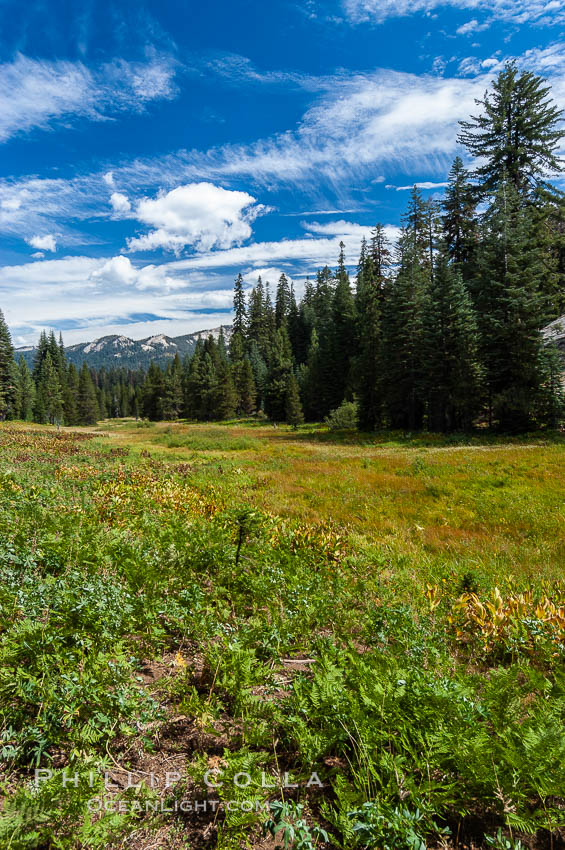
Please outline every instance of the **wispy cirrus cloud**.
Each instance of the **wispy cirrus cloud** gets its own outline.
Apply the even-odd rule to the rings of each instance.
[[[108,163],[100,171],[65,180],[44,179],[0,180],[0,230],[27,239],[39,233],[58,231],[61,246],[80,243],[80,220],[99,217],[140,217],[160,237],[143,234],[130,244],[135,250],[152,248],[192,246],[206,251],[206,244],[197,235],[202,224],[186,225],[184,235],[167,239],[171,229],[157,222],[158,208],[173,204],[173,192],[187,184],[210,183],[221,192],[251,188],[262,203],[272,202],[277,191],[296,187],[320,209],[319,216],[332,210],[345,212],[358,208],[350,189],[383,179],[382,174],[403,173],[402,185],[411,185],[410,177],[419,182],[424,173],[430,183],[442,182],[457,148],[458,121],[476,111],[475,98],[481,97],[505,59],[499,55],[485,59],[467,58],[462,76],[442,77],[384,70],[336,78],[334,86],[320,93],[295,128],[248,144],[225,144],[206,151],[178,151],[167,156]],[[530,50],[517,59],[520,66],[548,76],[557,105],[565,107],[565,47],[554,43],[543,49]],[[204,220],[208,214],[206,207],[197,204],[193,214]],[[142,199],[169,196],[168,200],[152,201],[141,207]],[[249,230],[236,234],[239,240],[249,238]],[[150,221],[142,210],[157,216]]]
[[[500,20],[517,24],[531,23],[541,25],[555,25],[565,22],[565,3],[561,0],[343,0],[343,7],[347,18],[355,24],[371,21],[381,23],[390,18],[401,17],[417,14],[430,14],[442,8],[452,8],[464,11],[486,12],[492,20]]]
[[[145,62],[130,62],[118,59],[91,69],[80,62],[58,60],[52,61],[30,58],[18,53],[14,60],[0,65],[0,142],[37,128],[45,130],[60,122],[78,118],[94,120],[106,120],[114,114],[128,110],[137,111],[144,109],[149,102],[158,99],[168,99],[174,96],[175,62],[168,56],[150,56]]]

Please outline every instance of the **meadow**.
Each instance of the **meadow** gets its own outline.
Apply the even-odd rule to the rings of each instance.
[[[449,438],[429,435],[333,433],[321,426],[273,427],[258,421],[203,425],[112,420],[91,428],[64,429],[7,422],[0,426],[0,741],[3,776],[0,847],[21,850],[49,848],[297,848],[500,848],[565,848],[565,564],[564,437],[554,433],[507,439],[485,435]]]

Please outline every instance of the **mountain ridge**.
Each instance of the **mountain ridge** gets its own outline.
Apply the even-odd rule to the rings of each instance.
[[[232,325],[220,325],[220,326],[174,337],[170,337],[164,334],[155,334],[140,340],[134,340],[124,335],[110,334],[88,342],[65,346],[65,355],[79,369],[84,361],[91,368],[101,368],[124,367],[130,369],[146,369],[152,361],[164,366],[178,353],[181,359],[193,352],[199,339],[204,339],[211,335],[217,340],[222,330],[227,342],[231,334]],[[31,368],[36,350],[36,346],[24,346],[15,349],[16,358],[22,355]]]

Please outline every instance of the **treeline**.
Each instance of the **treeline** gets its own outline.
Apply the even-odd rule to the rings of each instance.
[[[41,334],[31,371],[22,355],[17,363],[14,358],[14,351],[9,331],[0,310],[0,419],[17,419],[46,424],[85,425],[93,424],[102,418],[138,415],[141,404],[141,390],[146,376],[141,372],[133,372],[125,369],[91,370],[84,363],[79,371],[66,358],[62,338],[57,341],[53,332]]]
[[[562,113],[554,106],[544,80],[509,63],[480,102],[481,114],[463,123],[459,140],[480,165],[470,173],[459,156],[452,165],[443,203],[424,199],[416,186],[412,192],[397,245],[390,245],[383,225],[375,226],[370,241],[363,241],[353,288],[346,265],[343,242],[335,271],[326,267],[306,282],[302,299],[297,301],[292,285],[283,273],[273,294],[261,278],[246,295],[241,273],[234,284],[234,320],[230,337],[199,341],[192,357],[174,358],[164,370],[153,362],[145,374],[123,370],[79,370],[66,363],[62,341],[42,335],[31,374],[22,359],[16,367],[8,331],[0,322],[0,416],[87,425],[101,417],[136,415],[158,420],[184,417],[204,421],[262,412],[269,419],[297,425],[305,419],[317,422],[343,406],[355,411],[361,429],[388,427],[396,429],[467,430],[479,423],[511,431],[557,426],[563,414],[562,364],[556,349],[543,339],[542,328],[565,311],[565,196],[546,180],[564,168],[556,153],[562,140]]]
[[[478,423],[514,431],[557,425],[563,412],[562,364],[555,347],[545,344],[541,328],[565,311],[565,196],[547,182],[547,175],[564,170],[556,154],[562,139],[562,114],[552,103],[544,80],[509,63],[479,105],[482,113],[463,123],[459,140],[481,164],[470,174],[459,156],[452,165],[443,203],[424,199],[414,187],[397,246],[389,245],[383,225],[376,225],[369,242],[363,241],[354,290],[345,264],[343,243],[336,271],[325,268],[307,282],[300,303],[283,273],[272,302],[269,287],[259,280],[246,298],[240,274],[235,283],[233,332],[227,349],[224,340],[201,342],[189,363],[174,362],[164,373],[152,366],[144,387],[144,414],[152,418],[173,418],[181,415],[203,420],[224,418],[261,409],[270,419],[298,424],[304,418],[318,421],[349,400],[357,402],[360,428],[371,430],[380,427],[445,431],[466,430]]]

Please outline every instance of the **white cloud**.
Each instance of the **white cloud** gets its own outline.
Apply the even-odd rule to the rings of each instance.
[[[479,24],[478,19],[473,19],[457,28],[456,32],[460,35],[464,35],[474,33],[482,30],[487,28],[488,24]]]
[[[560,0],[343,0],[343,6],[347,17],[354,24],[370,21],[381,23],[390,18],[403,17],[420,13],[429,15],[436,9],[449,7],[462,10],[477,10],[490,14],[491,18],[519,24],[532,23],[543,25],[553,25],[562,24],[565,20],[565,4]]]
[[[115,213],[120,214],[124,214],[128,213],[131,209],[131,204],[127,196],[118,192],[114,192],[111,194],[110,201],[113,209]]]
[[[415,186],[420,189],[428,190],[432,190],[446,188],[449,184],[446,182],[438,182],[424,181],[422,182],[417,182],[413,184],[404,186],[390,186],[387,188],[393,188],[397,191],[411,191]]]
[[[116,256],[106,261],[101,267],[94,270],[90,276],[90,280],[103,282],[112,285],[130,285],[136,278],[136,273],[128,257],[121,256]]]
[[[242,277],[245,283],[252,287],[256,285],[259,277],[261,277],[263,284],[269,283],[276,284],[283,273],[284,272],[289,279],[292,279],[292,275],[287,271],[285,272],[282,268],[270,266],[271,267],[255,268],[243,273]]]
[[[112,180],[135,209],[135,197],[170,191],[199,181],[239,187],[244,180],[256,194],[296,185],[303,196],[310,196],[314,202],[300,216],[356,212],[351,196],[351,188],[382,179],[382,175],[402,171],[406,183],[423,175],[443,180],[457,149],[458,121],[476,111],[475,98],[481,97],[506,57],[497,54],[482,61],[470,56],[461,70],[472,78],[441,78],[380,70],[370,74],[340,75],[304,115],[297,129],[246,145],[226,145],[206,152],[182,151],[164,157],[126,162],[112,166]],[[0,231],[27,239],[39,232],[56,229],[64,245],[84,244],[86,237],[72,229],[85,219],[108,214],[107,170],[66,179],[23,178],[19,181],[0,179]],[[519,66],[548,76],[557,105],[565,108],[565,46],[554,43],[545,48],[530,50],[518,58]],[[198,231],[164,227],[148,222],[153,233],[142,235],[131,243],[132,250],[167,245],[179,251],[184,243],[198,245]],[[242,213],[243,230],[248,233],[249,217]],[[217,232],[215,224],[206,234],[212,240]]]
[[[75,116],[92,120],[101,120],[113,113],[126,110],[140,111],[152,99],[172,98],[175,92],[173,81],[174,64],[170,58],[153,56],[145,63],[130,63],[120,60],[105,64],[92,71],[80,62],[37,60],[18,54],[14,60],[0,65],[0,142],[8,139],[16,134],[38,128],[46,129],[58,120]]]
[[[115,183],[112,171],[109,171],[104,174],[103,174],[102,178],[105,184],[110,187],[114,187]]]
[[[42,236],[36,235],[27,240],[29,245],[35,248],[39,251],[45,251],[56,252],[56,238],[51,234],[46,234]]]
[[[153,250],[159,247],[178,252],[186,246],[193,246],[200,251],[207,251],[213,248],[223,249],[240,244],[249,238],[252,232],[250,224],[259,215],[267,210],[263,205],[258,205],[254,197],[245,192],[228,190],[207,182],[199,182],[178,187],[165,194],[161,194],[155,199],[145,199],[139,202],[136,208],[136,216],[141,222],[156,228],[145,235],[128,240],[128,249],[132,251]]]

